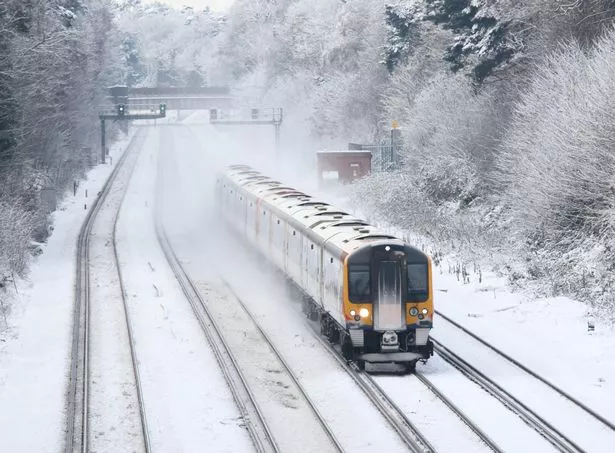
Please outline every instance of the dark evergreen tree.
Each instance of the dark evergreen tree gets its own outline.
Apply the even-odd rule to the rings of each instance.
[[[418,46],[420,38],[418,12],[414,6],[403,4],[386,5],[385,10],[385,18],[388,30],[387,44],[385,48],[384,62],[389,72],[392,73],[397,65],[404,63],[415,47]]]
[[[452,31],[457,35],[454,41],[449,47],[444,59],[449,62],[453,71],[457,71],[468,66],[475,81],[481,83],[488,77],[511,60],[517,50],[515,46],[508,38],[509,29],[511,25],[509,21],[500,21],[493,17],[482,13],[481,9],[476,3],[469,0],[425,0],[426,6],[426,12],[425,19]]]

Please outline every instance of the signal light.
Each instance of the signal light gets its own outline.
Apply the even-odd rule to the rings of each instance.
[[[121,104],[117,106],[117,110],[118,116],[123,117],[125,114],[125,105]]]
[[[159,107],[159,111],[162,116],[166,116],[166,104],[162,103],[161,103]]]

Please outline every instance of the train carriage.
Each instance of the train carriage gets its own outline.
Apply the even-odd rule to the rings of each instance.
[[[223,219],[304,292],[304,311],[311,317],[320,319],[321,331],[332,342],[340,342],[344,357],[361,365],[367,362],[387,362],[402,363],[412,370],[418,361],[426,361],[433,353],[433,345],[429,338],[433,320],[433,296],[430,259],[421,251],[353,216],[293,188],[271,179],[244,165],[231,167],[217,178],[216,186],[218,203]]]

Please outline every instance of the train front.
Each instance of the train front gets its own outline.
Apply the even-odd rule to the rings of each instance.
[[[361,364],[365,362],[386,362],[402,363],[412,370],[417,361],[426,361],[433,353],[433,344],[429,338],[433,317],[433,297],[431,279],[431,264],[429,258],[419,250],[400,241],[378,241],[364,245],[346,257],[345,276],[344,307],[348,337],[342,345],[345,357],[351,356]]]

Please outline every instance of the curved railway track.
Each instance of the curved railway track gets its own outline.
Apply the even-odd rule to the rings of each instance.
[[[195,314],[198,321],[209,343],[231,392],[256,449],[259,453],[281,452],[248,385],[245,377],[239,365],[233,355],[219,328],[213,319],[195,286],[182,267],[157,219],[156,224],[157,235],[166,258]]]
[[[137,356],[132,325],[122,270],[119,259],[117,248],[116,234],[119,216],[127,190],[126,189],[122,195],[121,202],[114,216],[113,224],[112,241],[113,252],[121,293],[122,302],[130,347],[130,351],[133,370],[135,377],[137,396],[138,399],[145,453],[149,453],[152,451],[148,427],[144,400],[139,367],[139,362]],[[131,174],[135,168],[133,167]]]
[[[568,434],[563,432],[552,423],[546,420],[546,417],[539,414],[522,401],[457,354],[432,337],[435,347],[435,352],[450,364],[476,383],[487,392],[499,400],[560,451],[568,453],[585,452],[584,448]],[[547,387],[608,429],[615,431],[615,425],[566,392],[499,349],[493,346],[475,334],[442,313],[435,311],[441,318],[488,349],[507,362]]]
[[[170,242],[163,225],[160,216],[161,185],[162,175],[159,166],[158,181],[158,193],[156,209],[156,233],[166,258],[179,283],[182,290],[188,300],[199,323],[210,345],[257,451],[262,453],[283,452],[273,434],[242,369],[214,316],[195,284],[181,264]],[[329,439],[334,450],[340,452],[344,451],[342,447],[286,362],[244,304],[227,284],[227,287],[239,303],[271,350],[276,356],[285,372],[293,382],[324,432]]]
[[[65,453],[85,452],[89,451],[90,442],[89,435],[90,363],[90,238],[95,221],[128,157],[142,137],[142,131],[138,131],[132,139],[105,183],[87,214],[77,240],[76,261],[75,301],[69,384],[67,395],[68,410],[67,415],[65,445]],[[139,376],[131,332],[129,332],[133,370],[139,399],[141,419],[146,453],[150,451],[140,386]],[[115,238],[115,228],[120,206],[114,215],[113,237]],[[131,323],[126,317],[127,327]],[[117,256],[114,242],[114,252]]]

